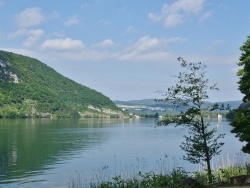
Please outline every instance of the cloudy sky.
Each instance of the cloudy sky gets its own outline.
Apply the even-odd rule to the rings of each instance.
[[[162,98],[157,90],[165,90],[175,83],[172,76],[181,71],[177,58],[182,57],[190,62],[201,62],[207,65],[207,76],[212,83],[218,82],[219,92],[211,93],[211,101],[241,100],[242,96],[238,90],[236,72],[238,68],[236,64],[241,53],[239,48],[250,34],[250,0],[132,0],[44,0],[40,1],[28,0],[0,0],[0,49],[34,57],[50,66],[65,76],[91,88],[101,92],[113,100],[126,100],[152,98]]]

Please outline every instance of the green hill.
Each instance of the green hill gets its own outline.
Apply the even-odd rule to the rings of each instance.
[[[14,118],[17,117],[73,117],[77,118],[82,116],[85,117],[114,117],[123,116],[122,112],[110,99],[99,92],[79,84],[61,75],[51,68],[36,59],[4,51],[0,51],[0,117]]]

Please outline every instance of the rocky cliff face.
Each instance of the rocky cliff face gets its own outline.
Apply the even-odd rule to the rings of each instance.
[[[16,74],[16,73],[10,71],[10,63],[6,61],[0,59],[0,79],[3,81],[7,81],[15,83],[19,83],[20,81],[17,75]]]

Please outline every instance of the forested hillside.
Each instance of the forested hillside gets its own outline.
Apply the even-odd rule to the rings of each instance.
[[[89,117],[110,116],[114,116],[116,117],[122,115],[121,111],[109,98],[98,92],[75,82],[63,76],[43,63],[35,59],[28,57],[4,51],[0,51],[0,116],[12,118],[17,117],[30,117],[34,116],[39,117],[76,117],[85,116]]]

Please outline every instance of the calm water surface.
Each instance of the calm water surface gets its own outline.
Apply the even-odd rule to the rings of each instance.
[[[157,119],[100,119],[66,120],[35,119],[13,120],[6,120],[0,119],[0,187],[59,187],[67,187],[72,180],[76,178],[83,178],[87,182],[93,178],[106,179],[110,178],[116,174],[125,174],[130,175],[139,171],[147,172],[151,170],[160,171],[170,169],[174,166],[181,166],[188,170],[197,170],[197,166],[181,160],[183,153],[179,147],[187,130],[173,126],[163,127],[155,127]],[[238,154],[243,144],[230,132],[231,128],[226,120],[222,119],[221,126],[218,127],[218,132],[227,134],[226,135],[222,153],[223,157],[219,156],[216,160],[229,157],[231,159]],[[216,127],[217,121],[211,123]]]

